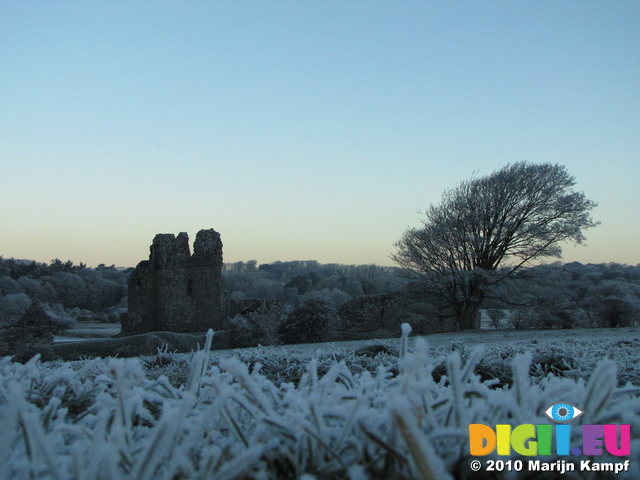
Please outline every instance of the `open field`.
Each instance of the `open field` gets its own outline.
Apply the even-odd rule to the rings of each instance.
[[[117,323],[80,322],[75,327],[70,329],[63,335],[56,335],[53,342],[60,343],[75,341],[81,341],[87,339],[104,338],[108,338],[118,334],[121,329],[121,325]]]
[[[485,472],[488,459],[575,463],[588,458],[555,454],[521,457],[513,451],[507,456],[470,457],[468,424],[551,424],[544,412],[554,402],[571,402],[585,413],[571,424],[571,446],[582,445],[580,424],[630,424],[629,451],[620,456],[606,454],[589,459],[616,465],[630,459],[630,468],[611,478],[640,478],[640,328],[619,330],[513,331],[431,335],[421,339],[400,339],[228,350],[185,354],[162,353],[138,359],[102,359],[79,361],[18,364],[0,361],[0,440],[5,447],[0,452],[0,478],[41,478],[190,479],[219,478],[310,479],[519,478],[609,478],[598,472],[581,471],[543,475],[539,472]],[[484,470],[472,472],[470,462],[479,457]]]
[[[413,346],[417,338],[424,338],[430,347],[439,347],[451,344],[461,344],[469,347],[482,345],[511,344],[534,345],[538,343],[552,342],[608,340],[625,340],[640,339],[640,327],[628,327],[615,329],[582,329],[522,330],[507,329],[503,330],[479,330],[460,332],[440,333],[421,336],[410,336],[408,345]],[[261,347],[268,351],[307,351],[340,349],[345,350],[354,350],[366,345],[378,343],[398,347],[400,342],[399,337],[353,341],[329,342],[309,344]]]
[[[585,329],[581,328],[571,329],[529,330],[516,330],[512,329],[494,330],[493,329],[433,334],[424,336],[431,346],[438,346],[453,342],[461,342],[467,345],[472,345],[517,342],[535,342],[573,340],[588,340],[614,338],[640,338],[640,327],[628,327],[612,329]],[[54,342],[60,343],[90,339],[109,338],[119,333],[121,328],[120,324],[82,322],[76,327],[68,330],[65,335],[55,337]],[[334,342],[312,344],[307,348],[359,348],[363,343],[370,343],[377,340]],[[378,339],[383,342],[392,344],[399,341],[397,337],[388,339]],[[292,348],[303,347],[291,345]],[[410,341],[414,341],[415,337],[412,337]],[[271,348],[282,348],[280,347],[267,347]]]

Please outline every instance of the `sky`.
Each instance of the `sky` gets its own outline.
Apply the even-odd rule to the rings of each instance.
[[[363,1],[55,1],[3,0],[0,4],[0,256],[48,262],[55,258],[95,265],[133,266],[147,257],[154,234],[188,232],[192,242],[198,229],[213,228],[222,234],[225,262],[256,260],[260,263],[313,259],[323,263],[392,265],[393,245],[408,227],[420,225],[420,210],[440,202],[443,191],[476,174],[486,175],[512,162],[559,163],[576,179],[576,189],[600,205],[591,213],[602,225],[586,232],[587,246],[565,245],[562,261],[640,263],[640,1]]]

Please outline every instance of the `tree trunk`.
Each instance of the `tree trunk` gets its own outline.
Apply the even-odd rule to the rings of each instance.
[[[461,304],[458,310],[458,318],[460,330],[480,329],[481,325],[480,318],[480,308],[484,300],[485,293],[481,281],[477,278],[473,278],[469,283],[466,298]]]
[[[460,330],[480,329],[481,325],[480,307],[481,303],[472,302],[474,303],[467,305],[460,310],[458,317],[459,326]]]

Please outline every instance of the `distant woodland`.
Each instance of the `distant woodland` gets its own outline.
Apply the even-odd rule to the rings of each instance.
[[[523,269],[519,274],[524,281],[504,283],[492,289],[485,303],[485,311],[497,328],[614,327],[638,324],[640,309],[640,265],[556,263]],[[103,265],[93,268],[56,259],[47,264],[0,257],[0,324],[14,324],[34,301],[40,302],[61,329],[68,328],[77,322],[90,321],[117,323],[127,306],[127,281],[132,270]],[[315,261],[292,261],[261,264],[251,261],[224,264],[223,283],[229,299],[238,302],[251,299],[277,300],[280,305],[292,308],[321,303],[328,311],[337,312],[346,304],[357,298],[393,294],[417,297],[423,296],[422,286],[407,279],[400,268],[364,265],[321,264]],[[436,322],[447,313],[439,310],[437,303],[430,305],[428,315]]]

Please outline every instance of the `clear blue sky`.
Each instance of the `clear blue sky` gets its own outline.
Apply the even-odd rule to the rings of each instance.
[[[640,1],[354,1],[43,1],[3,0],[0,4],[0,256],[48,261],[56,257],[94,265],[101,263],[132,266],[146,257],[154,234],[188,232],[193,240],[198,229],[214,227],[223,237],[225,261],[315,259],[321,262],[392,264],[389,255],[405,227],[419,225],[418,211],[440,200],[442,192],[477,172],[482,176],[518,160],[564,164],[587,196],[600,204],[593,214],[603,225],[587,232],[587,247],[564,247],[564,261],[640,263]]]

